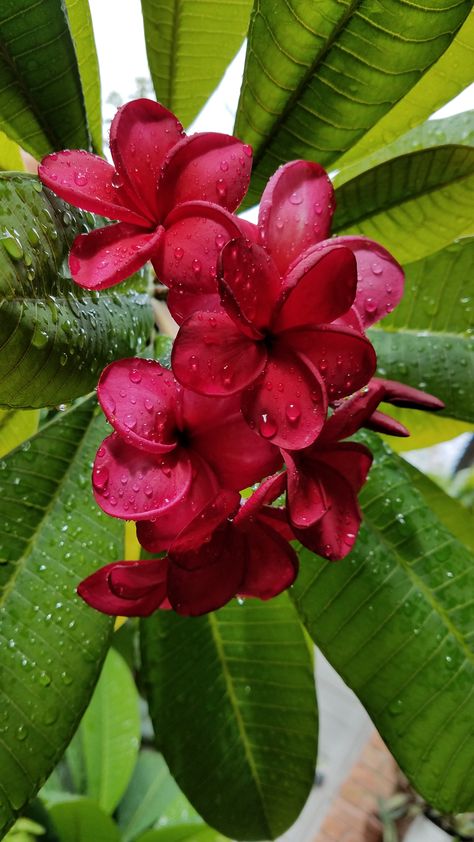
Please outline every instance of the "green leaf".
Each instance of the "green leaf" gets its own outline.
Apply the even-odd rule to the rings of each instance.
[[[189,125],[205,104],[207,99],[219,82],[227,66],[239,49],[247,31],[252,0],[201,0],[198,4],[193,0],[142,0],[142,6],[148,61],[157,99],[173,111],[184,125]]]
[[[121,842],[119,830],[114,821],[92,800],[85,798],[70,798],[59,803],[52,804],[50,808],[51,816],[59,834],[62,842],[100,842]]]
[[[411,432],[408,438],[390,436],[384,437],[391,448],[397,452],[402,452],[430,447],[436,444],[447,441],[467,432],[474,432],[474,426],[464,421],[460,421],[435,413],[431,413],[410,409],[405,409],[385,404],[382,410],[400,422]]]
[[[474,808],[472,725],[474,666],[471,596],[474,583],[473,557],[427,507],[400,459],[373,434],[359,435],[359,439],[369,445],[376,459],[361,495],[364,522],[354,551],[338,565],[324,562],[304,549],[300,554],[301,572],[293,590],[295,602],[309,633],[340,675],[359,697],[404,773],[421,796],[442,812],[464,812]]]
[[[64,4],[59,0],[18,0],[13,4],[3,4],[0,13],[0,117],[3,130],[37,159],[49,152],[69,147],[89,149],[90,141],[79,70]]]
[[[108,646],[112,621],[85,605],[75,594],[77,583],[95,569],[120,557],[123,537],[123,524],[105,516],[95,504],[90,489],[90,467],[97,448],[106,433],[106,425],[102,417],[95,417],[95,402],[89,399],[67,413],[60,413],[35,436],[0,462],[0,636],[4,642],[0,686],[0,767],[2,771],[2,786],[0,790],[0,832],[10,825],[14,817],[41,786],[59,759],[72,736],[89,700]]]
[[[290,4],[282,0],[260,0],[254,5],[249,32],[249,43],[235,130],[236,134],[254,147],[255,159],[250,200],[256,201],[267,179],[282,162],[298,158],[315,160],[328,167],[349,149],[405,95],[447,48],[473,5],[469,2],[453,3],[449,0],[437,0],[435,7],[389,0],[383,3],[365,0],[354,3],[331,0]]]
[[[188,805],[171,775],[162,756],[155,752],[149,751],[141,751],[127,790],[118,807],[117,816],[121,831],[123,842],[132,842],[140,833],[154,825],[174,800],[179,799],[181,807]]]
[[[11,451],[19,445],[26,439],[30,438],[37,430],[39,422],[39,410],[30,411],[0,410],[0,457]]]
[[[8,138],[5,133],[0,131],[0,170],[16,170],[20,171],[24,169],[18,144]]]
[[[228,838],[223,836],[219,833],[206,825],[187,825],[183,823],[179,825],[150,830],[138,838],[135,842],[227,842]]]
[[[406,292],[399,306],[376,327],[368,332],[376,348],[380,375],[403,381],[437,395],[446,404],[445,415],[474,423],[474,410],[471,393],[468,384],[472,382],[474,371],[474,337],[472,331],[472,306],[474,286],[471,269],[474,257],[474,237],[464,239],[406,267]],[[429,429],[431,423],[427,415],[426,424]]]
[[[80,782],[75,774],[75,784],[81,793],[90,797],[107,813],[112,813],[119,802],[128,785],[137,759],[140,736],[140,726],[137,690],[131,673],[124,659],[112,648],[108,654],[99,680],[79,728],[67,753],[67,757],[74,756],[73,768],[79,768],[85,777]]]
[[[337,167],[341,167],[369,154],[374,150],[383,148],[408,130],[420,124],[441,107],[453,99],[472,83],[472,45],[474,37],[474,13],[470,12],[464,23],[447,49],[438,60],[406,94],[353,147],[336,162]]]
[[[333,219],[333,234],[363,234],[382,244],[402,263],[413,261],[432,253],[463,234],[472,223],[472,193],[474,186],[474,148],[452,145],[447,145],[411,153],[387,161],[359,175],[336,189],[337,208]]]
[[[65,0],[66,8],[70,31],[76,54],[88,124],[94,151],[100,154],[102,150],[102,131],[101,94],[99,68],[91,17],[88,0]]]
[[[92,216],[72,208],[41,187],[37,179],[28,175],[4,176],[0,175],[0,354],[0,403],[19,408],[39,407],[67,402],[92,390],[103,367],[113,359],[129,356],[144,346],[151,332],[152,314],[147,296],[131,291],[99,293],[82,289],[71,280],[67,264],[68,251],[77,233],[89,230],[94,220]]]
[[[285,594],[270,602],[248,601],[243,605],[233,603],[215,613],[196,618],[182,618],[170,612],[158,612],[141,624],[141,633],[144,676],[152,719],[160,748],[179,786],[205,820],[222,833],[241,840],[274,838],[295,821],[309,793],[314,775],[317,729],[317,716],[311,655],[289,597]]]

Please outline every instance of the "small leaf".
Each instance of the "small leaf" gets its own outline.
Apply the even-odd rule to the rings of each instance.
[[[0,458],[18,446],[27,439],[34,435],[38,427],[40,414],[38,410],[23,411],[11,410],[0,410]]]
[[[61,842],[104,842],[121,842],[119,830],[115,823],[93,800],[85,798],[70,798],[61,802],[51,805],[50,810],[51,816],[60,836]]]

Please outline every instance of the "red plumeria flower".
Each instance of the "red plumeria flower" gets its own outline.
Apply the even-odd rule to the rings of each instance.
[[[353,307],[359,316],[361,326],[367,327],[391,312],[402,297],[404,284],[404,274],[401,267],[388,251],[374,241],[362,236],[344,236],[328,240],[332,218],[336,206],[333,186],[325,170],[318,164],[298,159],[283,165],[270,179],[263,193],[259,209],[258,226],[240,219],[236,220],[243,234],[251,240],[260,243],[271,256],[281,275],[285,276],[296,262],[311,249],[326,249],[328,245],[341,245],[352,250],[357,262],[357,289]],[[205,288],[188,276],[178,285],[179,295],[170,295],[170,308],[179,323],[193,312],[220,310],[220,298],[216,283],[211,274],[205,280]],[[221,247],[225,244],[221,238]]]
[[[237,594],[266,600],[276,596],[292,584],[297,575],[298,563],[296,553],[265,515],[266,504],[279,496],[284,486],[284,475],[270,478],[240,507],[240,495],[234,492],[220,492],[180,534],[171,546],[167,558],[133,563],[119,562],[106,566],[90,576],[79,585],[78,592],[86,602],[104,613],[132,616],[146,616],[158,608],[171,607],[181,615],[198,615],[218,609]]]
[[[394,435],[403,436],[410,435],[403,425],[377,409],[381,401],[418,409],[439,410],[444,404],[433,396],[397,382],[374,378],[367,387],[338,404],[315,443],[309,448],[292,453],[283,452],[287,470],[287,493],[289,517],[295,535],[304,545],[325,558],[335,561],[346,556],[353,547],[360,527],[361,517],[357,496],[365,481],[372,462],[372,455],[364,445],[354,442],[340,441],[351,436],[363,426]]]
[[[241,416],[238,398],[231,397],[218,400],[199,396],[181,387],[168,369],[153,361],[132,358],[111,363],[102,373],[98,387],[99,402],[114,431],[99,448],[93,470],[93,484],[96,500],[103,510],[116,517],[138,521],[155,521],[143,527],[146,535],[151,531],[161,542],[160,549],[167,549],[172,539],[221,488],[237,490],[248,486],[279,467],[281,459],[277,449],[267,442],[258,442]]]
[[[339,246],[331,247],[296,262],[290,272],[283,277],[264,248],[241,238],[228,242],[221,252],[220,287],[223,311],[193,314],[183,323],[174,344],[172,358],[173,371],[180,382],[201,394],[222,395],[243,391],[242,411],[251,427],[277,445],[290,449],[305,448],[314,441],[322,428],[326,415],[328,400],[333,401],[363,386],[375,372],[376,358],[372,345],[360,331],[338,319],[349,311],[355,296],[357,280],[356,261],[351,251]]]
[[[187,137],[175,116],[160,104],[146,99],[140,99],[129,103],[118,110],[110,129],[110,145],[114,166],[98,156],[82,151],[65,151],[45,156],[39,168],[40,179],[59,196],[78,207],[120,222],[77,237],[72,248],[69,262],[72,276],[78,284],[87,288],[102,289],[118,283],[128,277],[151,259],[165,284],[173,274],[172,260],[177,263],[183,280],[195,279],[215,268],[215,261],[222,242],[235,235],[235,224],[230,214],[240,203],[248,188],[251,166],[251,149],[232,136],[215,133],[202,133]],[[212,249],[209,254],[202,245],[203,226],[207,223],[206,238]]]

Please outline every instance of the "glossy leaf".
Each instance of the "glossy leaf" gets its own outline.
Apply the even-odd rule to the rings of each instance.
[[[136,763],[140,738],[140,726],[137,691],[130,669],[117,651],[111,649],[108,654],[99,680],[89,705],[67,754],[68,760],[72,755],[76,789],[83,794],[91,798],[107,813],[111,814],[119,802],[127,787]]]
[[[65,3],[71,36],[74,43],[88,123],[93,149],[100,154],[102,150],[102,131],[101,94],[99,68],[89,4],[89,0],[65,0]]]
[[[474,377],[474,337],[472,331],[472,309],[474,298],[474,280],[472,274],[474,254],[474,238],[466,238],[406,267],[406,293],[395,311],[369,332],[376,348],[380,374],[426,390],[445,401],[444,415],[474,423],[474,410],[471,391],[468,385]],[[430,429],[430,421],[427,415],[426,426]]]
[[[236,134],[254,147],[255,161],[250,199],[257,200],[267,179],[280,163],[302,157],[317,161],[326,167],[332,164],[386,114],[419,80],[422,75],[444,52],[471,9],[471,2],[453,3],[449,0],[439,0],[434,8],[427,5],[399,3],[394,0],[382,4],[364,0],[355,4],[326,0],[316,3],[301,3],[296,7],[281,0],[262,0],[254,6],[249,33],[249,45],[235,130]]]
[[[474,432],[474,426],[466,422],[447,417],[438,413],[430,413],[409,409],[405,409],[384,404],[383,411],[395,418],[410,431],[410,436],[406,438],[402,437],[398,438],[391,436],[385,438],[391,448],[397,452],[402,452],[430,447],[442,442],[448,441],[466,432]]]
[[[441,812],[464,812],[474,808],[474,788],[470,772],[473,762],[472,728],[473,724],[472,692],[474,675],[473,633],[470,600],[474,576],[473,556],[426,506],[402,463],[374,434],[359,436],[375,454],[375,462],[360,498],[365,519],[354,551],[340,564],[325,563],[304,549],[300,554],[301,572],[293,591],[295,603],[311,636],[348,685],[356,692],[404,772],[419,794]]]
[[[252,0],[202,0],[198,4],[193,0],[142,0],[142,6],[148,61],[157,99],[174,112],[185,126],[191,123],[219,82],[227,66],[239,49],[247,31]]]
[[[336,166],[341,167],[369,154],[374,150],[381,149],[412,128],[420,124],[436,111],[454,98],[472,83],[472,45],[474,37],[474,13],[471,11],[449,46],[441,56],[401,100],[394,105],[352,148],[337,161]]]
[[[94,221],[92,216],[72,208],[41,187],[37,179],[30,175],[0,176],[0,348],[0,404],[21,408],[46,406],[67,402],[94,389],[100,372],[111,359],[133,355],[148,339],[153,321],[147,296],[130,291],[96,293],[79,288],[71,279],[67,265],[68,250],[76,234],[89,228]]]
[[[90,140],[78,65],[65,8],[61,0],[15,0],[15,3],[3,3],[0,12],[0,120],[4,131],[37,159],[54,149],[73,148],[89,148]]]
[[[91,842],[95,840],[102,842],[121,842],[119,830],[114,821],[93,800],[85,798],[71,798],[52,804],[50,808],[51,816],[60,836],[61,842]]]
[[[35,410],[26,411],[6,410],[0,410],[0,458],[8,453],[34,434],[37,430],[39,422],[39,411]]]
[[[464,233],[472,222],[472,192],[474,188],[474,148],[452,145],[447,145],[419,151],[391,159],[351,179],[336,190],[337,209],[333,221],[333,234],[363,234],[382,244],[402,263],[419,259],[446,245]]]
[[[196,618],[185,618],[166,612],[158,612],[142,623],[141,632],[144,676],[151,714],[160,748],[179,786],[205,820],[222,833],[241,840],[275,838],[296,819],[311,788],[315,763],[317,719],[311,658],[302,630],[288,596],[284,594],[268,603],[247,600],[244,605],[233,603],[215,613]]]
[[[5,135],[5,133],[0,131],[0,170],[14,170],[21,171],[24,169],[18,144],[13,141]]]
[[[91,696],[108,644],[112,620],[89,609],[74,593],[78,582],[96,568],[119,557],[122,548],[123,524],[106,517],[94,503],[90,490],[90,466],[97,448],[105,433],[105,421],[95,415],[95,401],[89,400],[66,413],[60,413],[35,436],[0,462],[0,632],[2,641],[2,676],[0,682],[0,707],[2,787],[0,791],[0,831],[7,828],[14,816],[37,791],[62,755]]]

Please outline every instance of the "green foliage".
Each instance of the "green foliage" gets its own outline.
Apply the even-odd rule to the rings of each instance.
[[[4,132],[0,132],[0,170],[16,170],[20,171],[23,169],[23,165],[18,144],[8,138]]]
[[[58,199],[32,176],[19,174],[12,177],[0,174],[0,345],[2,352],[0,363],[0,404],[24,408],[51,405],[67,402],[92,390],[103,367],[113,359],[131,355],[144,346],[151,332],[152,314],[147,297],[132,290],[100,294],[79,288],[71,279],[67,263],[68,252],[76,234],[90,229],[95,218],[75,209]]]
[[[5,133],[38,159],[52,150],[69,147],[86,149],[90,147],[90,136],[78,63],[65,6],[60,0],[15,0],[2,3],[0,14],[0,116]],[[72,26],[73,36],[79,36],[78,27]]]
[[[95,840],[102,842],[121,842],[120,832],[113,819],[109,816],[91,799],[76,797],[69,797],[66,801],[54,803],[50,808],[50,813],[59,834],[61,842],[91,842]]]
[[[470,601],[474,576],[473,557],[425,504],[401,460],[370,433],[357,437],[369,445],[376,459],[361,497],[364,520],[357,544],[349,559],[337,565],[324,562],[303,549],[300,554],[301,572],[293,591],[296,606],[312,638],[363,703],[395,757],[417,791],[434,806],[446,812],[460,812],[474,809],[474,792],[469,772],[472,762],[470,739],[472,720],[470,701],[474,674]]]
[[[242,839],[276,838],[296,819],[310,790],[314,775],[317,727],[317,717],[311,657],[299,622],[288,598],[285,594],[267,604],[252,600],[242,605],[234,603],[215,613],[198,618],[184,618],[160,611],[142,623],[141,638],[145,680],[151,715],[160,748],[179,786],[206,821],[223,833]]]
[[[198,3],[193,0],[173,0],[169,3],[162,0],[142,0],[142,7],[148,59],[157,99],[177,114],[184,125],[189,125],[196,116],[220,80],[227,66],[239,49],[247,30],[251,4],[250,0],[202,0]]]
[[[81,82],[82,90],[93,150],[98,153],[102,153],[102,131],[101,94],[99,68],[88,0],[65,0],[69,28],[74,45]]]
[[[9,410],[0,410],[0,457],[5,455],[34,434],[37,430],[39,422],[39,410],[21,411],[9,409]]]
[[[90,494],[90,464],[105,431],[103,419],[95,416],[95,403],[89,400],[55,419],[0,463],[0,635],[7,643],[2,649],[0,768],[2,772],[0,827],[4,832],[15,815],[40,787],[70,741],[92,692],[109,641],[110,619],[91,611],[74,595],[78,582],[95,568],[119,557],[123,535],[122,524],[107,519],[97,507]]]

